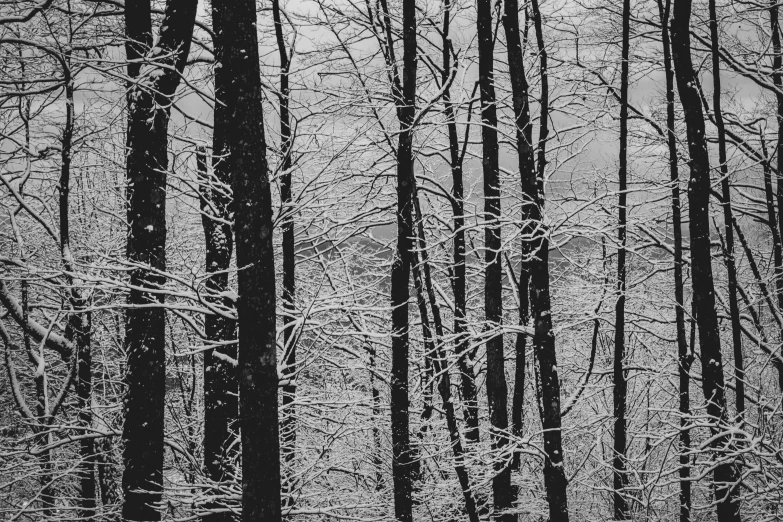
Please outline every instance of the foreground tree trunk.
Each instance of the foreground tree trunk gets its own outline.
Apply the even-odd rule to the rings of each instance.
[[[509,463],[500,459],[505,447],[508,443],[507,388],[505,377],[502,325],[502,286],[500,204],[500,187],[496,104],[494,84],[492,10],[490,0],[477,0],[477,28],[479,59],[479,83],[481,95],[481,110],[482,124],[484,212],[485,228],[485,278],[484,299],[486,323],[489,338],[486,342],[487,362],[487,375],[486,382],[490,416],[493,432],[493,448],[497,454],[494,461],[495,473],[493,480],[494,518],[502,522],[511,522],[517,519],[514,514],[504,512],[512,508],[514,499],[511,484],[511,471]]]
[[[412,486],[414,467],[410,445],[408,379],[409,331],[408,303],[413,230],[412,207],[415,181],[413,167],[413,126],[415,113],[416,69],[416,11],[415,0],[403,0],[403,68],[401,85],[396,73],[393,88],[400,128],[397,153],[397,247],[391,271],[392,343],[391,390],[392,466],[394,494],[395,518],[401,522],[412,522]],[[391,31],[389,14],[386,2],[382,1],[387,34]],[[393,42],[387,35],[387,52],[393,53]]]
[[[157,44],[153,47],[151,4],[144,0],[126,0],[125,7],[126,50],[129,75],[127,149],[127,217],[129,224],[127,259],[134,267],[130,275],[131,289],[125,319],[125,347],[127,362],[123,461],[125,465],[123,477],[124,502],[122,511],[124,519],[136,521],[159,520],[160,515],[155,505],[161,501],[163,458],[165,379],[165,313],[163,308],[150,305],[164,302],[161,288],[165,282],[162,272],[166,270],[166,175],[168,167],[168,123],[172,100],[186,63],[197,9],[197,0],[168,0]],[[160,66],[156,74],[141,74],[142,60],[157,62]]]
[[[525,73],[523,43],[520,36],[518,13],[519,9],[517,0],[505,0],[503,22],[506,39],[515,121],[516,143],[518,159],[518,166],[524,201],[522,211],[522,237],[520,271],[518,284],[519,304],[519,327],[526,326],[529,320],[529,274],[530,240],[534,226],[531,220],[532,206],[537,204],[527,196],[536,192],[536,175],[527,79]],[[520,331],[516,338],[515,349],[516,355],[514,392],[512,402],[512,434],[517,437],[522,435],[527,338],[527,333]],[[520,469],[520,453],[515,452],[512,465],[512,469]]]
[[[691,56],[690,33],[691,0],[676,0],[671,25],[673,58],[678,89],[686,123],[690,158],[689,210],[694,307],[696,312],[701,353],[703,391],[707,404],[707,413],[710,417],[712,434],[716,435],[728,422],[719,328],[716,310],[710,248],[709,208],[710,188],[710,170],[703,115]],[[737,479],[737,471],[730,462],[719,462],[714,469],[714,485],[718,522],[736,522],[740,521],[738,490],[734,485]],[[716,457],[721,458],[722,448],[729,442],[725,437],[715,437],[711,445]]]
[[[613,377],[614,450],[613,467],[614,515],[615,520],[627,520],[630,515],[624,492],[627,483],[626,468],[627,430],[626,419],[627,381],[624,369],[625,351],[626,254],[627,236],[627,164],[629,61],[630,35],[630,0],[623,0],[620,102],[620,143],[618,183],[619,187],[618,216],[617,288],[617,298],[615,308],[615,327]]]
[[[534,334],[533,343],[537,366],[540,414],[544,431],[544,449],[546,456],[544,464],[544,480],[550,512],[550,521],[568,522],[567,481],[565,474],[561,427],[560,384],[558,375],[554,333],[552,323],[549,272],[549,248],[548,231],[543,222],[543,212],[545,197],[543,188],[546,165],[546,147],[548,135],[549,101],[547,53],[543,33],[543,27],[538,0],[530,0],[540,62],[541,92],[540,124],[535,192],[526,194],[536,204],[531,206],[531,221],[539,226],[537,234],[531,241],[530,295]],[[526,183],[524,187],[533,188],[533,183]]]
[[[232,445],[238,412],[238,386],[235,365],[231,362],[237,358],[236,346],[231,344],[236,338],[236,321],[216,313],[205,316],[206,341],[211,347],[204,352],[203,374],[204,385],[204,465],[210,479],[219,483],[227,478],[229,455],[225,452]],[[206,251],[206,286],[209,292],[209,301],[215,305],[230,308],[234,304],[219,296],[228,290],[228,272],[233,249],[233,235],[230,223],[229,175],[225,156],[226,150],[224,140],[226,129],[225,107],[216,103],[213,142],[215,154],[212,176],[208,172],[206,151],[200,149],[197,155],[202,226],[204,231]],[[223,74],[220,67],[215,73],[222,78],[216,81],[216,98],[220,101],[225,100],[225,88]],[[229,513],[212,513],[203,518],[210,522],[226,522],[232,519]],[[216,20],[215,28],[221,27]]]
[[[690,522],[691,496],[689,454],[690,448],[690,432],[687,428],[690,412],[689,373],[694,358],[692,350],[689,351],[686,335],[684,309],[683,254],[681,220],[681,208],[677,148],[677,140],[675,130],[675,108],[674,73],[672,69],[672,61],[668,26],[671,0],[666,0],[665,7],[662,0],[657,0],[661,22],[662,40],[666,87],[667,113],[667,140],[670,168],[670,178],[672,186],[672,220],[674,257],[673,262],[676,330],[678,353],[680,433],[679,439],[680,515],[680,522]]]
[[[224,30],[215,32],[223,53],[222,67],[226,69],[227,81],[225,93],[227,116],[231,126],[226,135],[234,200],[236,252],[239,275],[238,280],[239,374],[242,459],[242,520],[247,522],[260,520],[272,522],[281,520],[281,496],[278,412],[278,383],[276,341],[275,280],[271,198],[263,121],[261,80],[256,27],[256,6],[253,0],[216,0],[212,7],[219,12]]]

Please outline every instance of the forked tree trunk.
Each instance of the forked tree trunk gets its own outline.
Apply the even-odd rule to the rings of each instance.
[[[681,219],[681,206],[677,149],[677,139],[675,131],[675,110],[674,73],[672,69],[672,63],[668,24],[671,4],[671,0],[657,0],[661,22],[663,54],[666,86],[667,114],[667,140],[670,168],[673,238],[674,258],[673,263],[676,330],[678,353],[680,433],[679,440],[680,522],[690,522],[691,500],[690,467],[689,461],[690,443],[690,432],[687,426],[690,413],[690,383],[689,374],[694,357],[692,349],[689,351],[686,335],[684,307],[683,254]]]
[[[679,95],[684,112],[690,156],[689,213],[694,306],[697,316],[702,373],[702,385],[713,435],[717,434],[728,422],[719,328],[715,304],[714,286],[711,262],[709,216],[710,170],[703,115],[691,56],[690,35],[691,0],[677,0],[674,4],[671,26],[673,59]],[[714,488],[717,504],[718,522],[739,522],[740,518],[737,488],[732,487],[737,478],[737,471],[730,462],[719,462],[714,469]],[[722,458],[724,446],[729,443],[726,437],[715,437],[711,444],[716,459]]]
[[[130,292],[125,319],[125,347],[127,363],[124,431],[123,517],[127,520],[140,521],[159,520],[160,515],[155,506],[161,499],[164,450],[165,348],[165,309],[153,305],[163,303],[163,295],[160,291],[165,282],[162,272],[166,270],[166,175],[168,167],[168,123],[172,100],[186,63],[197,9],[196,0],[168,0],[158,40],[153,48],[151,4],[144,0],[126,0],[125,7],[126,52],[128,60],[128,75],[133,80],[128,89],[127,170],[127,217],[129,224],[127,259],[135,265],[130,274]],[[161,68],[153,75],[141,75],[142,59],[159,62]]]

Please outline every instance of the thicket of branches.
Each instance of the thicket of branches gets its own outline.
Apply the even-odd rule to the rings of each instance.
[[[783,55],[778,3],[701,0],[499,0],[257,1],[251,0],[14,0],[0,3],[0,512],[4,520],[423,520],[576,521],[599,520],[763,521],[783,519],[783,181]]]

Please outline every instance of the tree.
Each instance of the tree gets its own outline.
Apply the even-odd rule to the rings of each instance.
[[[702,373],[702,383],[713,440],[711,447],[719,460],[714,469],[714,484],[718,518],[719,522],[740,521],[738,490],[734,487],[737,477],[734,465],[719,454],[727,443],[726,437],[716,436],[728,421],[721,351],[721,344],[715,306],[715,293],[711,263],[709,219],[710,177],[709,159],[706,142],[704,120],[691,56],[690,33],[691,0],[677,1],[674,5],[671,27],[673,60],[678,89],[686,123],[690,161],[690,182],[688,187],[690,228],[691,258],[694,306],[697,317]]]
[[[402,79],[395,72],[392,89],[400,127],[397,151],[397,203],[396,222],[397,230],[396,249],[391,271],[392,335],[391,402],[392,458],[395,516],[399,522],[412,522],[412,491],[413,467],[409,429],[408,365],[409,349],[409,330],[408,307],[413,228],[412,207],[415,182],[413,156],[413,128],[415,112],[416,78],[416,9],[415,0],[403,0],[403,17],[402,21],[403,47]],[[387,37],[387,60],[395,63],[393,41],[391,37],[391,20],[386,2],[381,0]]]
[[[125,348],[127,359],[123,462],[125,466],[123,477],[123,517],[128,520],[148,521],[160,519],[156,504],[161,500],[163,460],[165,365],[165,310],[153,304],[164,302],[160,289],[165,282],[166,208],[166,174],[168,167],[168,126],[172,97],[175,93],[187,60],[198,2],[191,0],[172,0],[167,3],[158,41],[153,45],[151,4],[143,0],[130,0],[125,6],[126,51],[128,62],[127,197],[127,217],[129,225],[127,259],[134,266],[130,278],[131,287],[125,321]],[[147,61],[153,68],[161,67],[153,73],[144,69]]]
[[[625,315],[627,267],[626,262],[627,232],[627,180],[628,160],[627,156],[628,124],[628,101],[630,34],[630,0],[623,1],[622,27],[621,81],[620,92],[620,150],[618,180],[618,242],[619,246],[617,254],[617,300],[615,306],[615,328],[613,374],[614,456],[613,462],[614,516],[615,520],[625,520],[629,518],[628,504],[623,491],[627,484],[626,471],[627,432],[626,419],[627,383],[624,366],[625,358]]]
[[[266,520],[276,521],[281,519],[279,430],[278,421],[278,372],[277,368],[275,292],[274,262],[271,196],[266,155],[259,57],[257,43],[255,2],[246,0],[241,2],[215,2],[220,27],[215,31],[223,56],[223,63],[228,81],[225,91],[226,112],[231,128],[225,133],[234,199],[235,233],[238,274],[238,295],[237,310],[239,334],[238,359],[242,456],[242,521]]]
[[[663,54],[666,92],[666,136],[670,169],[673,243],[673,268],[675,299],[675,322],[677,345],[679,407],[680,419],[679,449],[680,505],[680,522],[689,522],[691,518],[691,493],[689,452],[691,444],[687,418],[690,414],[690,372],[694,358],[693,351],[689,350],[685,327],[683,265],[683,246],[681,216],[681,204],[677,147],[677,139],[675,131],[675,97],[669,29],[669,20],[671,9],[671,0],[658,0],[658,6],[661,23],[661,37]]]
[[[493,447],[500,455],[508,443],[507,392],[505,376],[503,336],[501,328],[503,311],[502,298],[502,269],[500,216],[501,206],[497,128],[496,101],[494,83],[494,50],[491,6],[489,0],[480,0],[477,4],[477,33],[479,44],[479,85],[481,96],[482,139],[482,153],[485,234],[484,244],[485,254],[485,270],[484,302],[486,322],[487,382],[487,391],[493,435]],[[501,457],[495,457],[495,476],[493,480],[493,491],[495,516],[503,522],[510,522],[516,518],[513,514],[503,513],[513,506],[510,463]]]

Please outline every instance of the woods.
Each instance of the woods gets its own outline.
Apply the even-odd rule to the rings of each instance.
[[[10,0],[0,9],[0,520],[186,521],[333,520],[554,522],[597,520],[759,522],[783,518],[783,411],[783,55],[778,4],[716,0],[500,0],[379,0],[375,2],[256,0]]]

